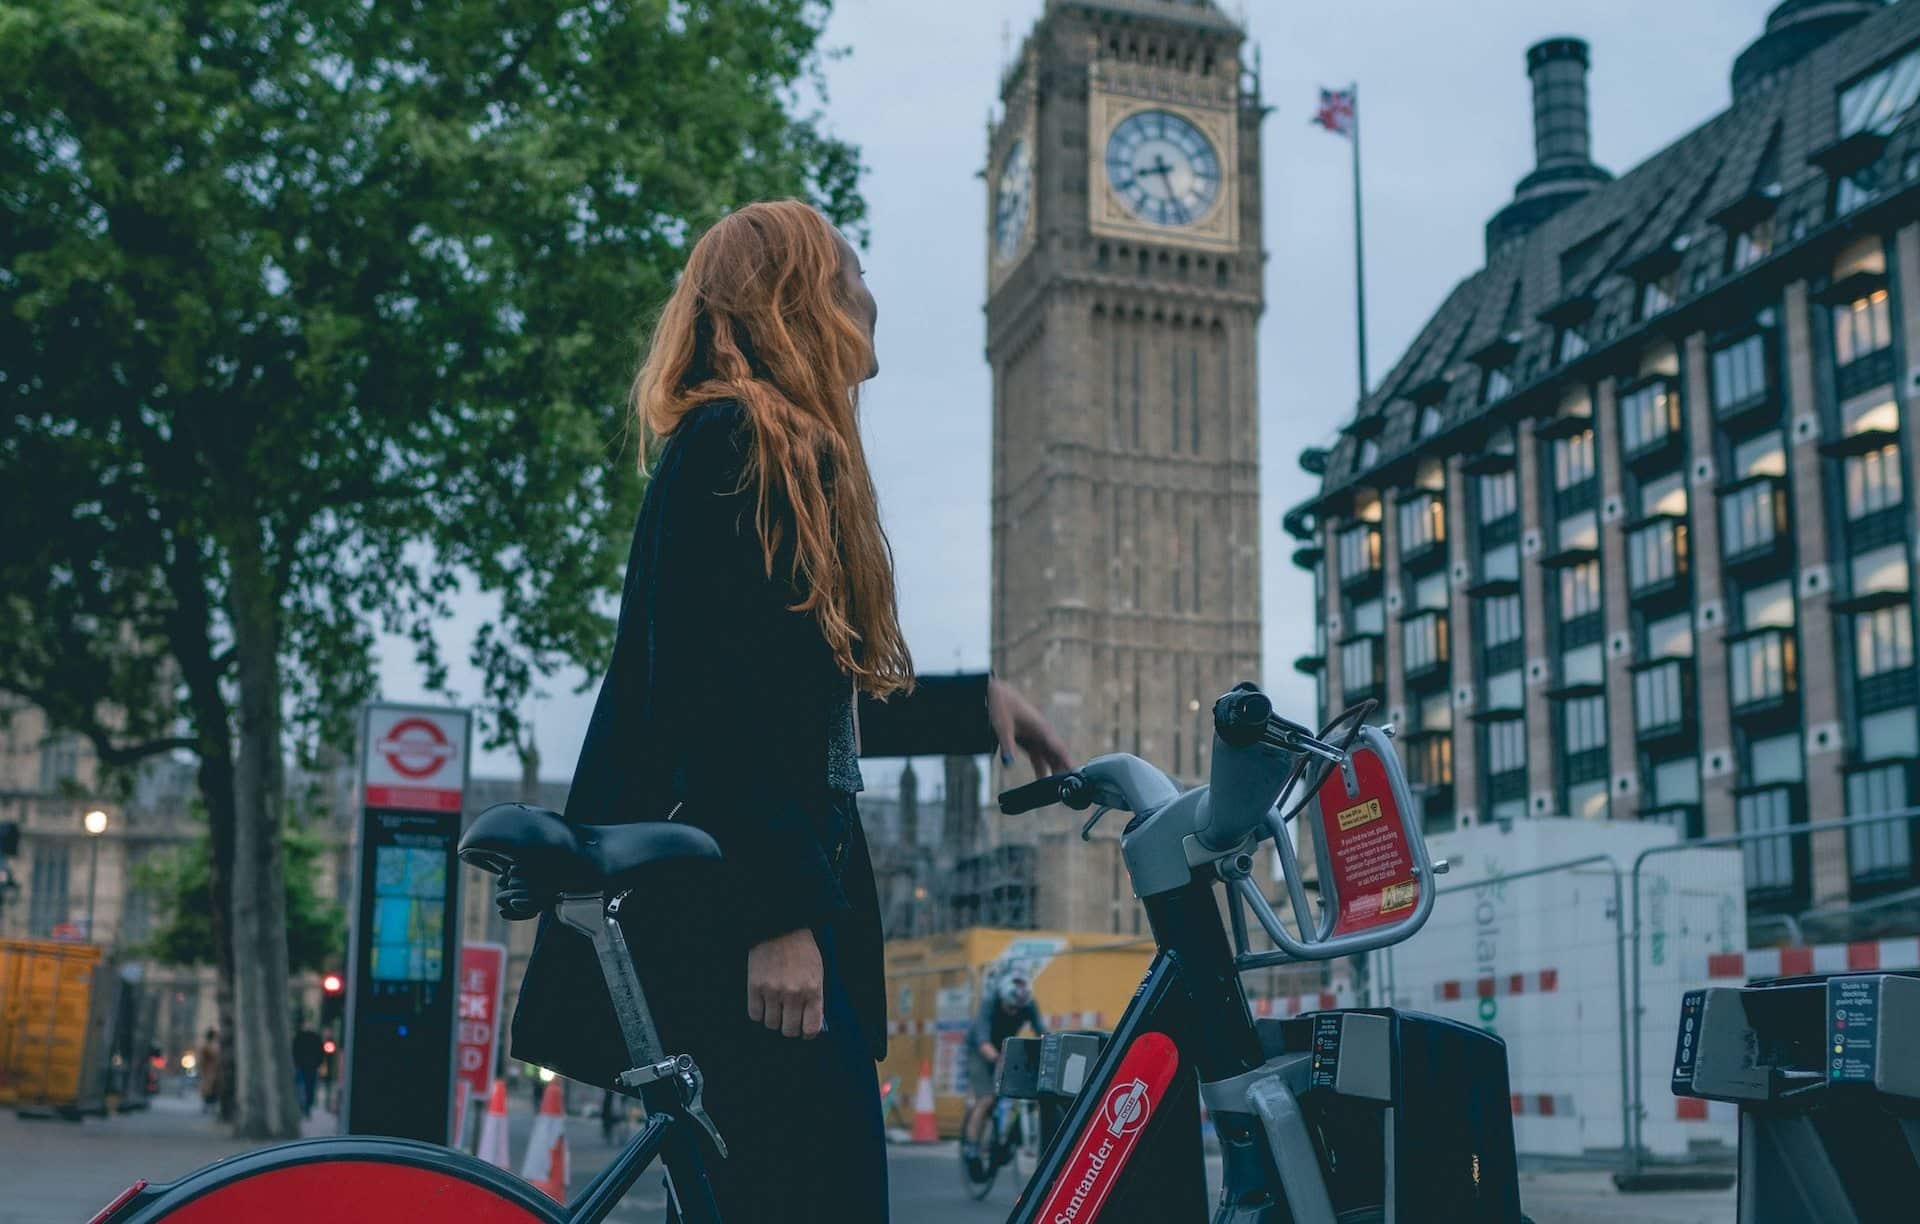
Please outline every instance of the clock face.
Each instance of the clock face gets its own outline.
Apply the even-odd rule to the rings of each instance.
[[[1111,189],[1131,215],[1147,223],[1171,227],[1188,226],[1202,219],[1218,200],[1222,179],[1221,161],[1211,141],[1191,121],[1167,111],[1145,110],[1128,116],[1115,127],[1106,147],[1105,167]]]
[[[1032,209],[1032,160],[1026,140],[1016,140],[1004,159],[995,194],[994,238],[996,256],[1003,261],[1012,259],[1018,252],[1029,223]]]

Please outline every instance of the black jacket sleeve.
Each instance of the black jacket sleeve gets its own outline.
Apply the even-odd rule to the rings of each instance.
[[[974,755],[997,751],[997,739],[987,716],[987,673],[919,676],[913,692],[880,701],[862,696],[859,706],[861,756],[866,757],[896,757],[930,755]]]
[[[685,802],[683,818],[709,831],[719,843],[737,892],[729,899],[748,944],[789,931],[822,925],[849,907],[835,871],[824,767],[832,680],[831,657],[811,615],[790,610],[796,601],[788,558],[777,556],[773,576],[768,574],[755,522],[756,491],[741,486],[746,427],[740,410],[727,405],[691,413],[660,466],[663,532],[656,572],[653,655],[658,672],[653,730],[672,739],[671,760],[677,762],[673,789]]]

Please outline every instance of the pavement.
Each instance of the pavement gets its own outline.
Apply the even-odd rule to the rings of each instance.
[[[201,1114],[198,1099],[167,1094],[143,1112],[77,1122],[26,1119],[0,1111],[0,1224],[81,1224],[135,1179],[168,1180],[254,1145],[233,1139],[216,1121]],[[1623,1219],[1665,1224],[1731,1224],[1735,1215],[1734,1191],[1620,1195],[1602,1170],[1523,1173],[1521,1188],[1522,1206],[1537,1224],[1619,1224]],[[955,1145],[946,1143],[920,1147],[901,1145],[890,1149],[891,1200],[897,1224],[979,1224],[1006,1219],[1018,1191],[1016,1181],[1004,1172],[985,1202],[975,1203],[963,1196]],[[610,1160],[618,1148],[603,1141],[596,1117],[570,1117],[567,1126],[573,1186],[577,1190]],[[611,1217],[612,1224],[659,1224],[666,1200],[657,1180],[648,1173]],[[523,1157],[534,1112],[524,1090],[510,1100],[509,1127],[514,1160]],[[335,1133],[333,1116],[318,1112],[306,1128],[309,1134]],[[1209,1182],[1217,1185],[1219,1162],[1209,1157]],[[597,1109],[598,1094],[574,1104]]]

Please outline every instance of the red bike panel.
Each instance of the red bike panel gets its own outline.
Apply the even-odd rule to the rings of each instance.
[[[166,1224],[232,1224],[236,1221],[269,1221],[273,1224],[339,1224],[344,1221],[366,1222],[403,1221],[407,1224],[546,1224],[546,1220],[482,1186],[435,1170],[377,1161],[319,1161],[266,1170],[220,1186],[165,1215]]]
[[[1112,1078],[1097,1089],[1106,1092],[1100,1108],[1077,1138],[1075,1147],[1037,1217],[1046,1224],[1086,1224],[1096,1218],[1179,1067],[1179,1055],[1173,1041],[1163,1032],[1144,1032],[1129,1046]]]
[[[1330,768],[1317,794],[1317,804],[1327,849],[1328,866],[1339,897],[1341,916],[1331,934],[1337,936],[1370,929],[1403,919],[1418,902],[1420,884],[1415,876],[1413,853],[1403,829],[1387,766],[1371,748],[1356,747],[1350,755],[1357,786],[1350,794],[1343,769]]]

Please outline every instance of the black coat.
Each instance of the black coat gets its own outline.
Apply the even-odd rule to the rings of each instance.
[[[795,612],[790,548],[777,556],[769,579],[755,523],[755,490],[741,482],[752,425],[740,405],[723,400],[690,412],[660,454],[636,524],[613,651],[572,781],[565,815],[573,822],[600,824],[662,819],[680,803],[676,818],[707,829],[723,849],[719,875],[686,884],[701,900],[659,893],[641,928],[626,924],[651,997],[774,934],[833,924],[842,974],[876,1060],[885,1052],[885,993],[877,895],[866,844],[849,799],[828,789],[827,746],[850,685],[810,614]],[[627,1062],[600,974],[584,938],[543,918],[511,1029],[513,1056],[591,1083],[606,1084]],[[910,696],[859,704],[862,751],[869,756],[983,753],[996,747],[985,706],[986,675],[923,677]]]

